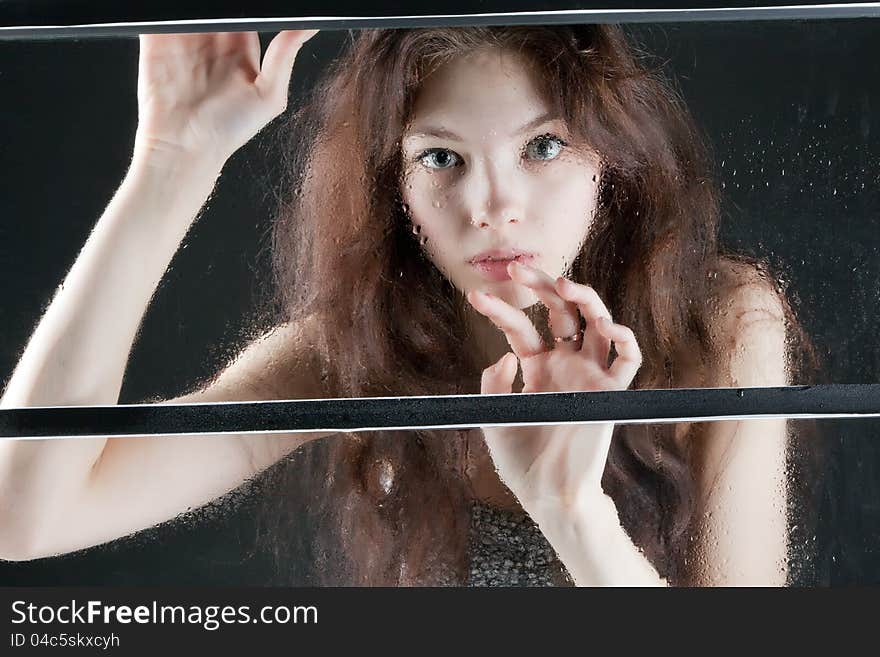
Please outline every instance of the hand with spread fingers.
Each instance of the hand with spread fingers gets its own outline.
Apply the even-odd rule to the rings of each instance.
[[[317,30],[283,30],[268,45],[261,60],[261,45],[258,32],[237,32],[174,34],[141,34],[138,67],[138,126],[135,138],[135,154],[159,162],[184,160],[209,161],[221,167],[231,155],[252,138],[270,121],[286,110],[294,62],[303,45],[316,34]]]
[[[531,288],[548,309],[554,345],[549,349],[531,321],[523,311],[492,295],[478,291],[470,291],[467,296],[469,303],[504,332],[512,350],[482,373],[481,394],[511,394],[518,362],[522,365],[523,392],[556,392],[622,390],[629,387],[641,363],[641,353],[633,333],[629,328],[612,322],[606,306],[593,288],[560,277],[555,281],[543,271],[514,261],[507,268],[514,282]],[[605,467],[614,425],[607,423],[482,427],[483,433],[499,476],[527,511],[532,504],[547,503],[571,506],[603,496],[601,478]],[[618,355],[611,365],[607,366],[612,340]],[[581,316],[586,322],[581,333]]]

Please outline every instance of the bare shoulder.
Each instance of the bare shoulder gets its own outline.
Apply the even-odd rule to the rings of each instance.
[[[317,347],[320,336],[317,323],[314,319],[295,323],[281,323],[262,333],[247,344],[214,379],[193,392],[162,403],[208,403],[297,399],[321,399],[330,396],[322,376],[323,364]],[[260,434],[256,433],[238,435],[234,438],[244,447],[250,471],[257,472],[277,461],[306,442],[336,433],[332,431]]]
[[[728,327],[743,325],[755,320],[770,320],[783,323],[786,313],[786,299],[777,289],[774,281],[751,264],[730,258],[722,258],[720,262],[721,280],[718,290],[720,301],[720,317]]]
[[[300,322],[284,322],[264,331],[245,345],[211,382],[195,392],[169,401],[168,403],[197,402],[243,401],[301,398],[319,398],[325,395],[321,383],[321,363],[316,346],[318,337],[316,324],[312,319]]]
[[[786,385],[788,376],[786,336],[787,318],[790,312],[786,298],[777,289],[773,280],[750,264],[725,257],[720,264],[720,276],[717,289],[717,307],[712,319],[711,334],[715,351],[714,378],[716,386],[767,386]]]

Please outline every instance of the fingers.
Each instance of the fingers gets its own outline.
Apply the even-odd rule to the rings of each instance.
[[[586,322],[585,333],[581,350],[587,357],[599,360],[603,366],[607,365],[607,361],[610,348],[610,341],[607,337],[597,330],[597,321],[603,317],[610,319],[611,315],[598,293],[591,287],[575,283],[567,279],[560,277],[555,280],[555,288],[561,297],[576,304]]]
[[[224,32],[213,34],[214,40],[213,46],[217,56],[224,56],[235,55],[239,56],[239,67],[246,62],[250,79],[256,80],[260,72],[260,64],[261,46],[259,34],[255,32],[235,31],[237,32]]]
[[[263,96],[275,99],[283,110],[286,106],[293,65],[299,50],[306,41],[316,34],[318,30],[288,30],[281,32],[274,37],[267,48],[263,61],[260,74],[255,81],[256,86],[260,89]]]
[[[516,355],[521,359],[529,357],[545,351],[543,341],[532,323],[522,310],[515,308],[498,297],[477,290],[473,290],[467,293],[467,299],[475,309],[489,319],[504,332],[508,342]]]
[[[514,353],[508,352],[503,356],[493,365],[485,369],[482,374],[481,381],[481,394],[511,394],[513,383],[515,379],[518,368],[518,361]]]
[[[617,352],[617,356],[609,369],[609,376],[613,378],[621,389],[628,388],[635,376],[642,362],[642,356],[633,331],[625,326],[613,323],[607,319],[603,318],[598,322],[597,330],[609,340],[613,340]]]
[[[548,308],[550,329],[554,337],[568,337],[580,330],[580,316],[576,305],[562,298],[556,291],[553,279],[542,270],[513,261],[508,266],[508,272],[514,281],[532,289],[544,305]],[[575,350],[580,350],[580,342],[576,341],[557,342],[556,348]]]
[[[642,363],[642,355],[635,336],[630,328],[612,322],[607,307],[594,289],[560,277],[551,283],[550,277],[540,270],[512,262],[508,267],[508,272],[515,281],[532,289],[548,308],[554,336],[571,335],[566,327],[565,331],[558,327],[566,321],[570,327],[578,320],[577,310],[587,322],[583,343],[579,351],[589,358],[596,360],[617,388],[626,390],[632,382]],[[468,300],[477,311],[484,315],[503,331],[514,353],[520,360],[545,352],[545,346],[535,327],[523,311],[490,294],[472,289],[467,295]],[[486,392],[509,393],[517,371],[516,358],[512,358],[508,364],[503,359],[483,372],[482,389]],[[615,344],[617,355],[611,366],[607,367],[611,342]]]

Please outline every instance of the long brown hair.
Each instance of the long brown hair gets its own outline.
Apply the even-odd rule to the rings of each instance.
[[[447,279],[426,260],[400,202],[400,142],[422,80],[441,64],[482,47],[514,50],[535,65],[536,81],[573,131],[603,155],[599,208],[587,239],[569,274],[573,280],[594,286],[617,321],[634,329],[644,355],[633,388],[669,388],[709,383],[684,379],[721,361],[722,346],[713,340],[710,322],[719,309],[719,290],[732,271],[720,254],[717,239],[719,208],[707,147],[675,90],[615,25],[575,26],[475,27],[358,31],[301,110],[291,116],[287,190],[272,233],[279,307],[286,322],[312,322],[321,327],[320,339],[310,346],[321,358],[326,396],[356,396],[478,393],[482,363],[466,350],[465,302]],[[446,431],[348,433],[327,440],[324,451],[300,455],[293,489],[281,494],[304,501],[295,521],[312,518],[311,530],[297,521],[297,557],[314,563],[319,583],[398,585],[420,583],[462,583],[466,561],[469,490],[463,473],[467,432]],[[626,530],[662,574],[674,582],[685,582],[686,539],[697,509],[689,440],[676,439],[674,425],[618,425],[602,484],[617,506]],[[750,260],[739,261],[768,279]]]

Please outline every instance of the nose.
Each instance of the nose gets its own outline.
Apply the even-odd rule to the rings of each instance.
[[[480,229],[501,229],[508,224],[517,224],[522,220],[524,208],[521,197],[524,188],[516,181],[516,173],[496,160],[488,157],[483,157],[473,162],[466,184],[466,209],[471,224]]]

